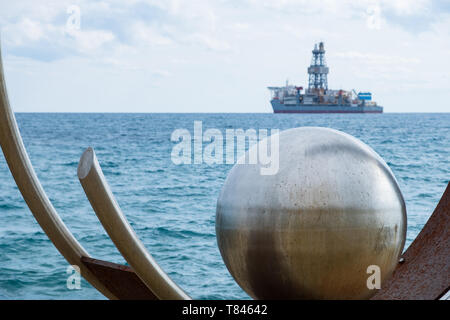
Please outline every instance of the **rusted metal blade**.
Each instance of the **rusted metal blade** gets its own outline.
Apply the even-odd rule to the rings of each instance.
[[[134,272],[133,269],[127,266],[100,260],[87,257],[82,257],[81,260],[84,265],[93,273],[102,284],[120,300],[158,300],[157,298],[147,287]]]
[[[420,233],[402,256],[404,262],[399,264],[390,280],[384,283],[381,289],[372,299],[377,300],[432,300],[439,299],[449,291],[450,280],[450,182],[434,212]]]

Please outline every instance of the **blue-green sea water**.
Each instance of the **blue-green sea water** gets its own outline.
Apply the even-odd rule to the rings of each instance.
[[[50,199],[66,224],[80,242],[93,257],[120,263],[125,263],[99,223],[78,181],[76,173],[78,160],[86,147],[94,147],[106,177],[120,205],[140,238],[166,272],[195,299],[242,299],[247,297],[230,276],[220,256],[215,237],[215,208],[218,195],[231,165],[174,165],[171,160],[171,152],[174,145],[170,140],[173,129],[186,128],[192,133],[195,120],[203,121],[203,129],[216,128],[224,132],[227,128],[282,129],[304,126],[322,126],[341,130],[362,140],[382,156],[394,172],[405,198],[408,212],[407,246],[415,238],[434,209],[450,178],[450,114],[317,115],[231,114],[16,114],[25,145],[38,176]],[[56,250],[31,215],[14,182],[2,154],[0,158],[0,299],[104,299],[84,280],[80,290],[69,290],[66,285],[68,264]]]

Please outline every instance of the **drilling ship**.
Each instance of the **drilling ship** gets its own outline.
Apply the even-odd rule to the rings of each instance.
[[[285,86],[281,87],[267,87],[271,92],[271,102],[274,113],[383,113],[383,107],[377,105],[376,101],[372,101],[372,94],[369,92],[362,92],[356,93],[356,91],[334,90],[328,89],[328,84],[327,77],[329,70],[325,61],[325,54],[324,43],[315,44],[311,65],[308,69],[309,79],[308,88],[304,90],[301,87],[290,85],[287,81]]]

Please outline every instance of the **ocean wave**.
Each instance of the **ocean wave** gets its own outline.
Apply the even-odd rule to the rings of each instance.
[[[231,165],[173,165],[170,156],[174,145],[170,140],[171,133],[178,128],[187,128],[192,132],[193,120],[203,120],[206,128],[238,128],[287,129],[300,126],[322,126],[331,127],[351,134],[365,142],[380,154],[392,169],[401,186],[408,209],[407,245],[416,237],[436,205],[448,182],[450,140],[450,115],[402,114],[388,114],[370,118],[350,115],[336,116],[309,115],[275,116],[271,114],[182,114],[116,115],[62,114],[57,116],[41,114],[18,114],[17,118],[31,159],[42,184],[67,226],[92,256],[112,261],[123,260],[96,218],[76,177],[76,169],[81,152],[89,145],[94,146],[102,168],[120,204],[142,240],[168,273],[175,276],[182,286],[195,298],[205,299],[216,298],[242,299],[248,297],[236,284],[225,267],[216,244],[214,224],[214,214],[217,198]],[[17,188],[4,160],[0,160],[0,234],[0,298],[53,299],[57,298],[102,299],[101,295],[84,282],[82,292],[66,290],[64,285],[67,263],[44,234],[30,213]],[[34,274],[26,274],[28,280],[22,278],[24,270],[35,270]],[[77,127],[77,134],[61,134]],[[50,163],[49,154],[54,155]]]
[[[158,227],[154,230],[158,233],[172,237],[186,239],[184,238],[203,237],[215,237],[215,234],[211,233],[204,233],[191,230],[173,229],[165,227]]]

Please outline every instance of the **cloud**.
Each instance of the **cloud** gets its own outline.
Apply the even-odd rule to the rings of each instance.
[[[185,40],[186,42],[191,44],[194,45],[199,45],[204,46],[204,47],[214,51],[226,51],[230,50],[230,46],[227,42],[223,41],[221,41],[209,35],[197,33],[189,35],[188,35]]]
[[[239,35],[244,33],[258,37],[272,37],[279,27],[269,28],[278,17],[274,13],[285,15],[288,20],[297,16],[322,17],[331,15],[336,19],[344,19],[367,20],[368,27],[379,30],[390,24],[398,25],[415,34],[422,30],[429,30],[437,10],[446,7],[444,2],[437,1],[432,5],[430,0],[402,0],[396,1],[378,0],[363,0],[359,1],[339,0],[308,1],[304,0],[249,0],[241,2],[229,1],[213,2],[205,0],[182,1],[174,0],[91,1],[83,0],[75,1],[81,11],[82,26],[80,30],[70,38],[64,28],[68,18],[67,8],[72,5],[71,1],[50,2],[42,1],[25,1],[25,5],[2,4],[5,8],[0,15],[6,40],[17,54],[24,54],[31,58],[33,53],[40,52],[34,58],[48,61],[73,55],[90,55],[109,54],[122,44],[136,47],[181,46],[188,45],[219,52],[232,52],[236,45],[229,36],[233,34]],[[309,32],[314,33],[321,38],[328,38],[337,32],[332,29],[323,28],[319,24],[309,27]],[[283,23],[284,28],[300,40],[309,37],[296,25],[288,27],[289,23]],[[264,16],[266,27],[261,31],[252,22],[259,15]],[[379,19],[371,20],[371,8],[380,8]],[[27,50],[31,45],[36,50]],[[235,14],[236,19],[231,18]]]
[[[48,36],[58,33],[58,29],[51,24],[45,23],[25,17],[26,18],[22,18],[16,22],[8,25],[2,28],[5,35],[7,35],[6,41],[11,45],[16,46],[22,46],[31,42],[36,42],[40,40],[47,39],[50,37]]]
[[[449,66],[447,57],[449,52],[450,8],[448,1],[414,0],[389,1],[385,0],[324,0],[320,1],[302,0],[129,0],[24,0],[20,1],[1,1],[0,6],[0,24],[6,57],[14,69],[25,73],[34,62],[43,70],[47,68],[61,68],[60,75],[76,72],[85,82],[80,81],[80,92],[90,92],[105,77],[104,84],[110,86],[111,103],[126,100],[125,91],[133,90],[135,101],[150,101],[154,107],[143,111],[270,111],[265,86],[281,84],[288,78],[299,85],[307,83],[306,69],[311,59],[311,50],[315,42],[325,41],[328,61],[331,69],[330,86],[340,85],[344,88],[355,86],[389,94],[385,88],[398,88],[400,82],[405,91],[428,79],[427,90],[449,86]],[[79,30],[67,32],[68,7],[73,4],[80,6],[81,24]],[[202,99],[198,99],[198,85],[202,86]],[[218,101],[212,110],[208,101]],[[191,105],[195,109],[183,110],[185,105]],[[374,17],[374,8],[378,8],[379,17]],[[99,108],[92,104],[87,110]],[[92,71],[97,75],[93,84]],[[127,89],[122,88],[126,78]],[[174,87],[178,94],[173,96]]]
[[[368,64],[385,65],[412,64],[417,64],[422,61],[418,58],[411,57],[405,56],[394,56],[378,54],[369,53],[365,53],[357,51],[347,51],[345,52],[339,52],[333,53],[334,56],[342,58],[351,59],[351,60],[358,59],[362,60],[368,63]]]
[[[409,16],[413,15],[422,14],[427,11],[431,9],[431,4],[432,4],[430,0],[403,0],[389,1],[385,0],[380,2],[388,11],[392,11],[398,15],[409,15]]]
[[[352,0],[321,0],[317,1],[303,0],[247,0],[246,3],[254,9],[262,7],[275,13],[281,13],[287,15],[304,15],[320,17],[334,15],[333,19],[360,19],[369,20],[368,24],[373,29],[381,29],[383,26],[392,25],[400,27],[409,32],[415,34],[431,30],[434,23],[446,16],[450,15],[450,2],[446,0],[394,0],[360,0],[356,1]],[[369,22],[375,17],[375,24]]]
[[[19,33],[22,37],[19,36],[20,42],[22,42],[27,40],[34,41],[38,40],[42,38],[44,33],[43,29],[39,22],[33,21],[29,19],[26,18],[21,20],[17,27],[19,31]]]
[[[135,44],[140,45],[140,44],[162,46],[169,45],[173,43],[172,39],[161,32],[157,26],[153,25],[149,25],[141,21],[132,24],[129,31],[130,37],[134,40]]]
[[[75,38],[76,42],[76,49],[81,53],[85,53],[89,54],[103,47],[107,44],[112,42],[115,38],[114,34],[108,31],[100,30],[88,30],[84,31],[75,31],[70,35]]]

